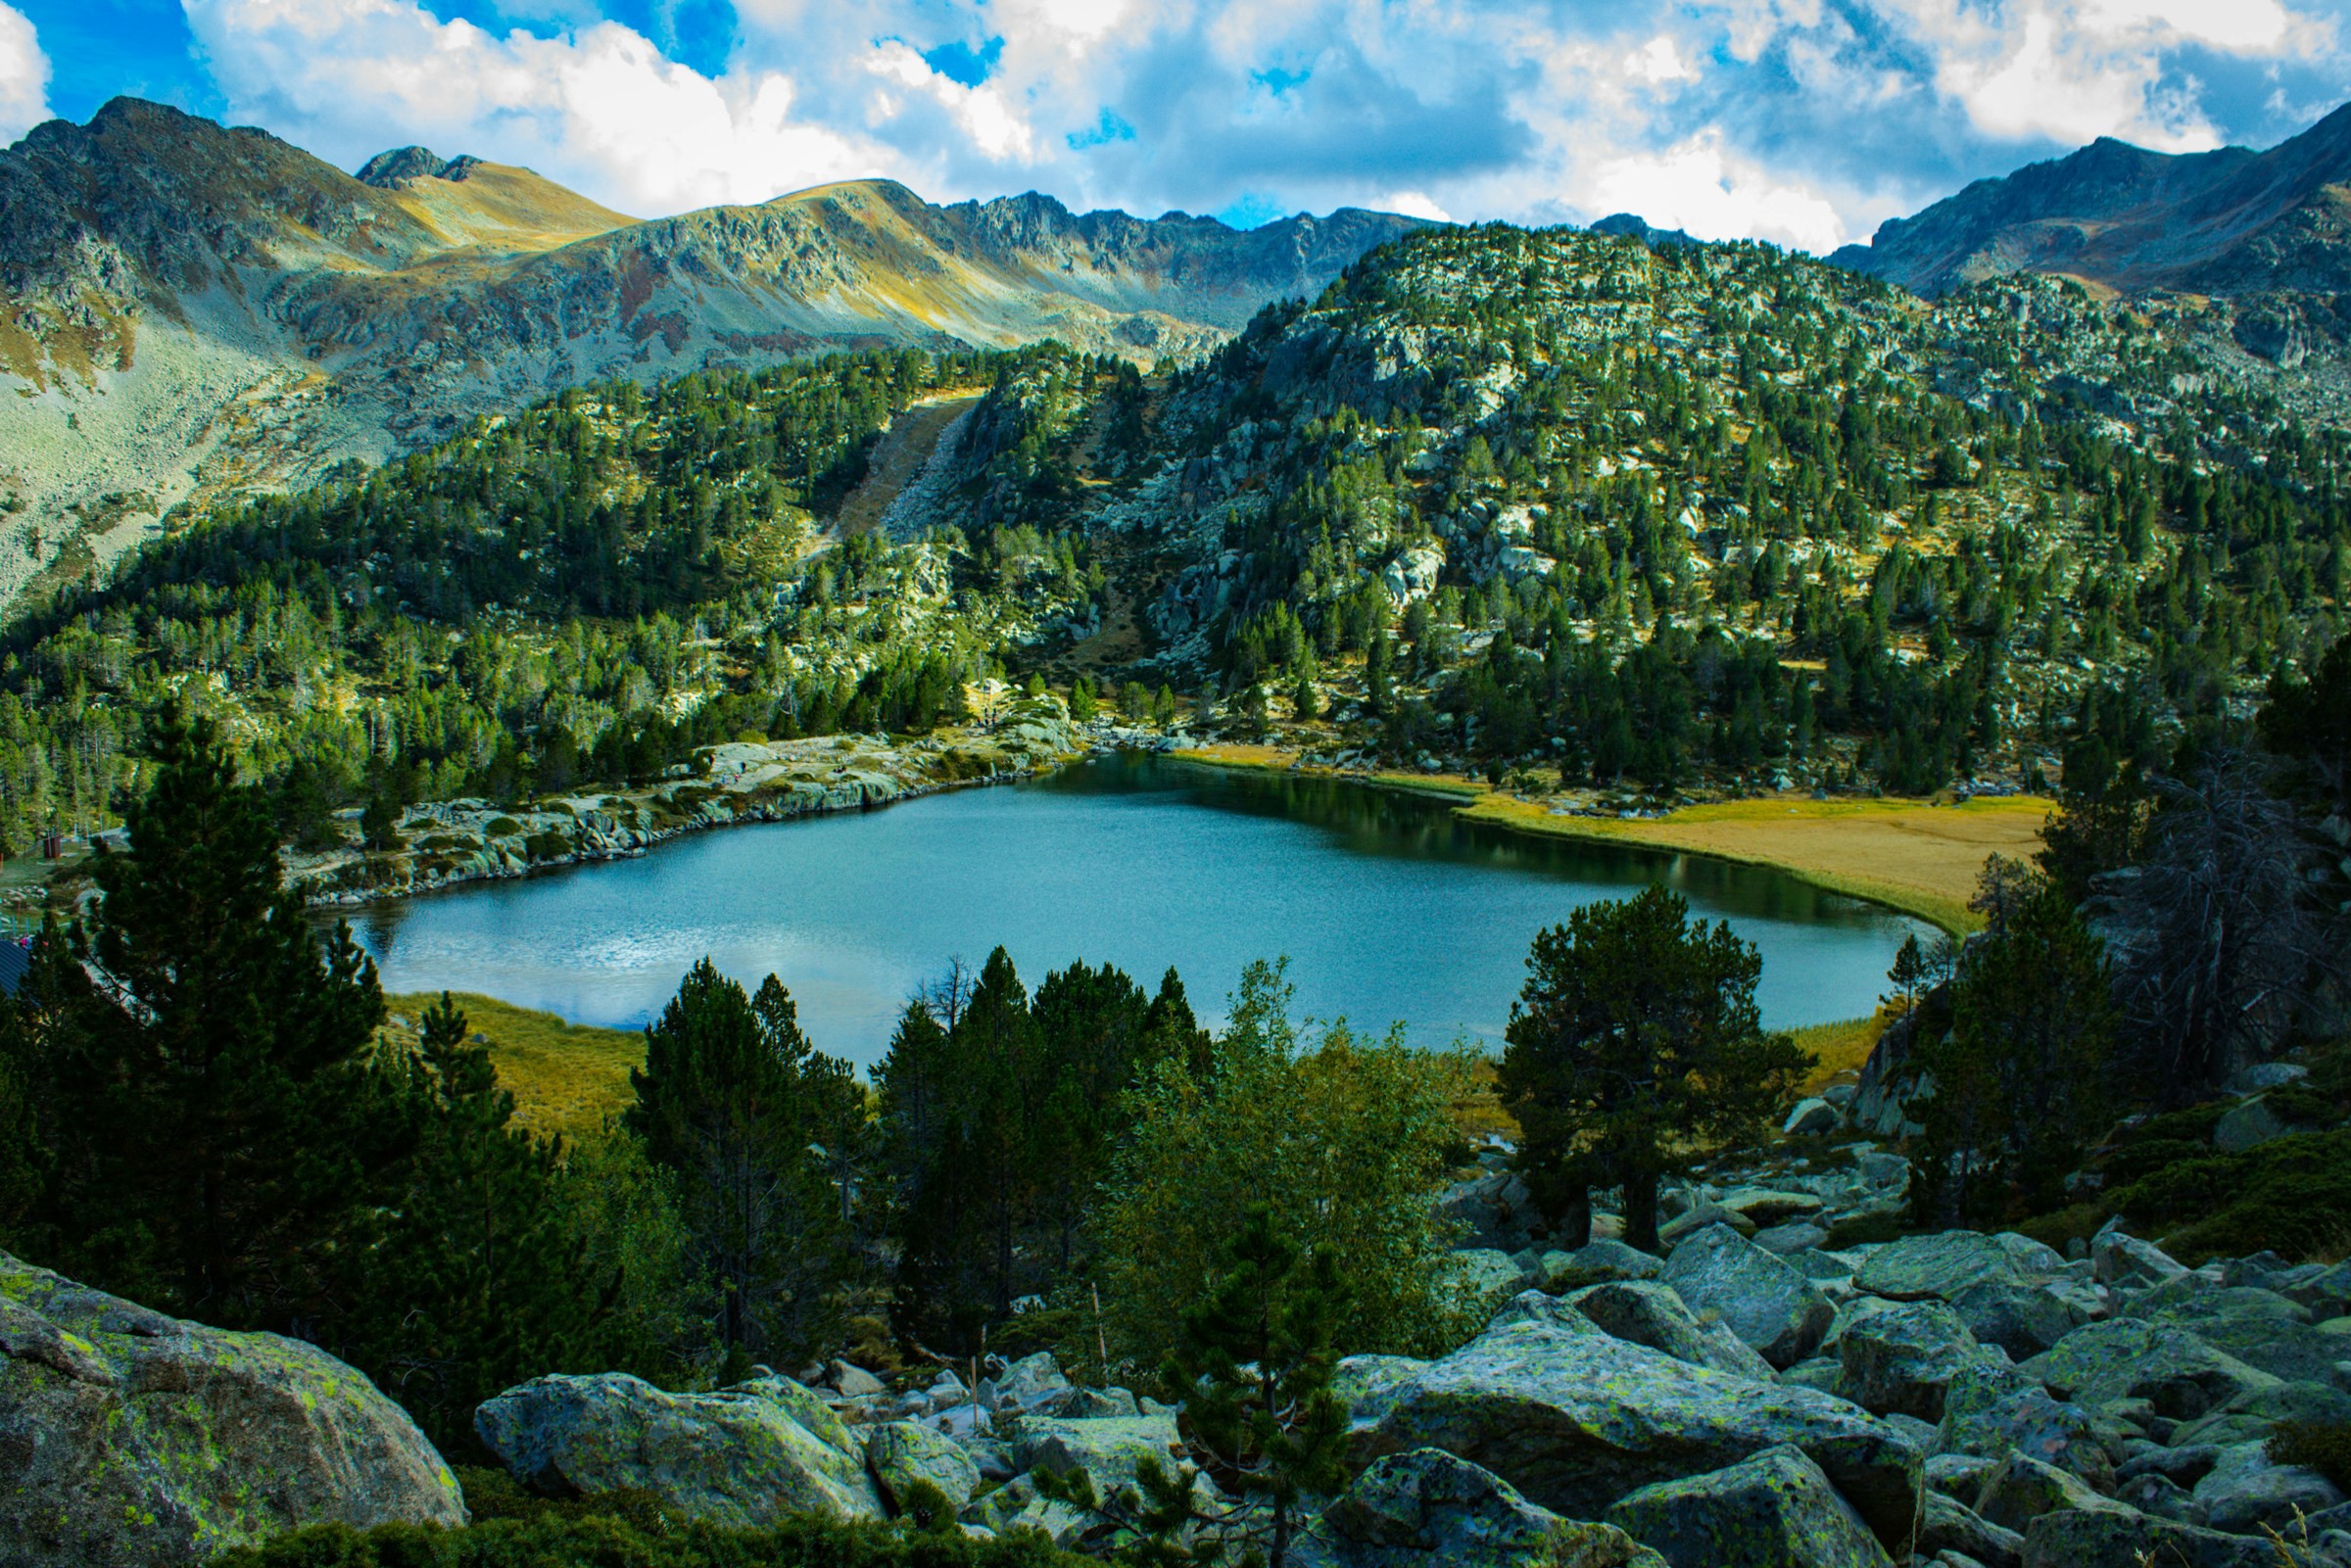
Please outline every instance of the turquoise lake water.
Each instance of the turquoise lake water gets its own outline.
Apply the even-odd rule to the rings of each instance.
[[[1247,961],[1287,955],[1300,1014],[1381,1029],[1401,1020],[1416,1043],[1499,1042],[1533,935],[1580,905],[1662,881],[1758,946],[1764,962],[1759,997],[1767,1025],[1781,1027],[1864,1016],[1874,1005],[1896,948],[1920,924],[1767,870],[1680,855],[1544,839],[1461,824],[1442,801],[1334,781],[1236,772],[1137,754],[1092,760],[1036,782],[932,796],[874,811],[712,832],[667,842],[643,856],[467,887],[359,911],[353,921],[390,991],[471,990],[594,1024],[641,1025],[657,1013],[688,967],[705,955],[749,986],[775,972],[797,998],[802,1025],[819,1048],[868,1064],[880,1056],[907,996],[957,957],[976,968],[998,943],[1008,947],[1030,986],[1072,960],[1115,963],[1149,988],[1174,964],[1204,1020],[1215,1022]]]

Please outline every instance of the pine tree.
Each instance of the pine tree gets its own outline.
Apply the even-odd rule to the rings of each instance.
[[[582,1241],[558,1203],[560,1148],[512,1125],[514,1098],[500,1086],[486,1047],[469,1041],[466,1020],[446,994],[421,1016],[414,1092],[428,1112],[420,1143],[398,1201],[398,1218],[370,1260],[370,1278],[353,1308],[369,1318],[347,1329],[343,1349],[406,1405],[437,1442],[462,1438],[479,1402],[528,1377],[564,1369],[602,1370],[585,1363],[597,1323],[619,1280],[592,1275]]]
[[[208,722],[171,716],[156,726],[154,785],[126,811],[130,852],[101,854],[93,870],[104,898],[71,956],[88,963],[97,984],[66,987],[52,1031],[72,1043],[48,1059],[55,1077],[33,1089],[51,1108],[57,1174],[39,1206],[59,1242],[55,1266],[152,1306],[226,1326],[313,1326],[329,1316],[339,1275],[373,1233],[383,1186],[413,1150],[417,1120],[377,1062],[373,1033],[383,1011],[372,966],[342,927],[322,942],[298,898],[284,890],[273,817],[264,792],[235,783],[232,764]]]
[[[808,1153],[815,1138],[809,1080],[817,1057],[796,1023],[796,1007],[771,974],[754,1000],[705,960],[696,965],[648,1035],[647,1067],[631,1073],[637,1099],[623,1116],[624,1127],[646,1139],[648,1156],[677,1175],[684,1221],[715,1290],[718,1337],[731,1361],[741,1366],[757,1353],[780,1356],[806,1353],[832,1338],[840,1318],[840,1288],[848,1271],[846,1233],[825,1173]]]
[[[1765,1035],[1753,998],[1761,959],[1726,926],[1689,922],[1686,900],[1655,884],[1632,899],[1588,905],[1533,940],[1527,983],[1506,1028],[1507,1047],[1500,1069],[1501,1094],[1524,1132],[1520,1165],[1545,1211],[1566,1224],[1571,1247],[1588,1240],[1590,1188],[1622,1185],[1628,1244],[1653,1251],[1657,1246],[1657,1190],[1661,1177],[1724,1144],[1754,1133],[1809,1062],[1785,1035]]]

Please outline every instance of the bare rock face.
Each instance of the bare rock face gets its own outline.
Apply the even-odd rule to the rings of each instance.
[[[392,1521],[458,1527],[467,1514],[455,1476],[407,1414],[359,1372],[312,1346],[268,1333],[233,1333],[168,1317],[0,1254],[0,1568],[130,1568],[189,1564],[302,1525],[335,1522],[361,1529]]]

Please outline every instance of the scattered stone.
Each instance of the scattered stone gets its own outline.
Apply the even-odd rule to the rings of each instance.
[[[2026,1361],[2023,1369],[2058,1395],[2093,1410],[2119,1399],[2146,1399],[2158,1413],[2175,1420],[2190,1420],[2248,1391],[2273,1387],[2280,1380],[2209,1346],[2186,1330],[2131,1319],[2116,1319],[2078,1327],[2050,1350]]]
[[[1827,1241],[1827,1232],[1817,1225],[1808,1221],[1799,1220],[1772,1226],[1757,1232],[1752,1239],[1756,1245],[1773,1254],[1784,1257],[1819,1248]]]
[[[886,1384],[871,1372],[843,1360],[836,1359],[827,1364],[827,1382],[847,1399],[860,1399],[884,1396],[888,1392]]]
[[[2267,1528],[2284,1531],[2302,1516],[2319,1513],[2344,1502],[2343,1494],[2316,1470],[2276,1464],[2268,1458],[2265,1442],[2254,1441],[2223,1449],[2213,1470],[2193,1486],[2192,1496],[2210,1528],[2236,1534],[2255,1534]]]
[[[1689,1237],[1715,1226],[1726,1227],[1744,1238],[1751,1236],[1760,1228],[1754,1220],[1740,1212],[1710,1200],[1698,1203],[1659,1228],[1659,1244],[1670,1253]]]
[[[670,1394],[626,1373],[546,1376],[507,1390],[478,1407],[476,1434],[519,1481],[548,1497],[582,1497],[626,1490],[648,1491],[686,1517],[738,1528],[762,1526],[793,1512],[842,1519],[881,1518],[886,1510],[861,1457],[847,1455],[798,1422],[790,1403],[750,1385],[709,1394]]]
[[[2025,1543],[2022,1534],[1988,1521],[1954,1498],[1938,1492],[1930,1491],[1918,1539],[1918,1551],[1925,1553],[1958,1552],[1990,1568],[2020,1568]]]
[[[2016,1259],[1993,1237],[1970,1231],[1951,1231],[1935,1234],[1903,1237],[1874,1250],[1853,1278],[1856,1289],[1895,1301],[1948,1299],[1974,1286],[1990,1282],[2013,1284],[2025,1282]]]
[[[1785,1367],[1808,1357],[1819,1345],[1836,1312],[1824,1295],[1798,1269],[1723,1225],[1704,1227],[1674,1248],[1661,1277],[1696,1312],[1713,1314],[1774,1367]]]
[[[1459,1250],[1450,1255],[1456,1289],[1468,1302],[1481,1303],[1512,1296],[1532,1282],[1509,1254],[1491,1248]]]
[[[1569,1521],[1528,1500],[1500,1477],[1440,1449],[1420,1449],[1375,1460],[1322,1514],[1321,1529],[1303,1541],[1296,1559],[1309,1568],[1327,1563],[1332,1568],[1511,1568],[1536,1563],[1562,1568],[1663,1568],[1662,1559],[1612,1526]]]
[[[1615,1499],[1644,1486],[1732,1465],[1766,1448],[1787,1445],[1804,1449],[1888,1544],[1904,1539],[1915,1518],[1922,1454],[1894,1427],[1827,1395],[1806,1389],[1772,1386],[1700,1367],[1593,1331],[1581,1335],[1549,1323],[1522,1321],[1499,1326],[1427,1367],[1399,1390],[1367,1446],[1373,1454],[1435,1446],[1496,1472],[1536,1502],[1569,1517],[1596,1518]]]
[[[1932,1300],[1895,1304],[1857,1319],[1843,1333],[1838,1346],[1841,1367],[1838,1394],[1879,1414],[1903,1413],[1929,1422],[1942,1420],[1945,1391],[1958,1370],[1986,1354],[1957,1313],[1949,1307]]]
[[[1618,1241],[1603,1239],[1594,1241],[1571,1254],[1547,1254],[1547,1271],[1541,1287],[1557,1295],[1586,1286],[1615,1280],[1638,1280],[1658,1278],[1663,1266],[1662,1259]],[[1549,1266],[1552,1258],[1565,1258],[1564,1265]]]
[[[1949,1304],[1980,1344],[1997,1346],[2018,1362],[2052,1347],[2088,1315],[2048,1285],[1988,1281],[1967,1287],[1949,1298]]]
[[[1886,1548],[1814,1462],[1798,1449],[1778,1446],[1724,1469],[1656,1484],[1634,1492],[1607,1509],[1607,1521],[1658,1551],[1673,1568],[1892,1568]]]
[[[967,1505],[981,1483],[980,1468],[964,1448],[950,1438],[913,1421],[896,1421],[876,1426],[869,1437],[866,1451],[868,1464],[886,1505],[894,1514],[905,1512],[911,1487],[918,1482],[927,1482],[938,1489],[957,1511]]]
[[[2089,1253],[2096,1283],[2143,1288],[2162,1284],[2189,1271],[2150,1242],[2129,1236],[2111,1222],[2092,1239]]]
[[[1008,1403],[1025,1410],[1035,1410],[1067,1394],[1074,1386],[1049,1352],[1038,1352],[1010,1364],[1002,1374],[993,1380],[996,1400],[999,1404]]]
[[[2231,1535],[2152,1517],[2117,1506],[2105,1509],[2050,1512],[2033,1520],[2025,1531],[2024,1568],[2103,1568],[2107,1565],[2161,1564],[2163,1568],[2276,1568],[2279,1561],[2271,1544],[2263,1539]]]
[[[1843,1124],[1843,1118],[1837,1107],[1824,1098],[1808,1098],[1799,1102],[1792,1110],[1783,1124],[1783,1133],[1792,1136],[1825,1136],[1834,1132]]]
[[[2022,1533],[2032,1520],[2054,1510],[2130,1511],[2098,1494],[2084,1481],[2070,1473],[2022,1454],[2012,1454],[1987,1477],[1972,1510],[1990,1523]]]
[[[2294,1129],[2268,1105],[2266,1096],[2257,1095],[2241,1101],[2221,1117],[2212,1131],[2215,1148],[2225,1152],[2241,1152],[2285,1135]]]
[[[1656,1350],[1689,1363],[1767,1382],[1774,1376],[1771,1364],[1718,1320],[1702,1322],[1673,1289],[1655,1281],[1623,1281],[1588,1287],[1565,1298],[1584,1317],[1613,1337]]]
[[[64,1568],[192,1564],[292,1528],[316,1523],[463,1525],[466,1513],[456,1480],[408,1415],[359,1372],[310,1344],[265,1333],[232,1333],[166,1316],[0,1254],[0,1563]]]

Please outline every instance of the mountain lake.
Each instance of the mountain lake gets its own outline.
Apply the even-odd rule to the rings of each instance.
[[[1727,920],[1764,958],[1758,999],[1767,1026],[1788,1027],[1867,1016],[1905,935],[1933,933],[1923,923],[1765,869],[1672,853],[1553,839],[1461,823],[1443,799],[1334,779],[1252,772],[1131,753],[1095,758],[1031,782],[936,794],[876,810],[706,832],[662,843],[645,854],[361,908],[352,919],[389,992],[474,991],[595,1025],[641,1026],[658,1013],[689,967],[705,955],[749,988],[774,972],[797,999],[801,1024],[817,1047],[869,1066],[881,1056],[908,997],[958,959],[975,970],[1004,944],[1031,987],[1074,960],[1117,965],[1149,990],[1175,965],[1203,1022],[1217,1023],[1248,961],[1287,956],[1299,1015],[1379,1031],[1401,1020],[1415,1043],[1499,1045],[1533,935],[1582,905],[1664,881],[1707,921]]]

